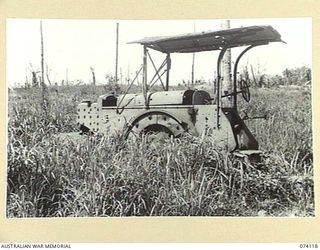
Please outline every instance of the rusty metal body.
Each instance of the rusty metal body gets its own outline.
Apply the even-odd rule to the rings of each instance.
[[[218,106],[211,99],[210,94],[204,91],[185,90],[185,91],[166,91],[151,93],[147,94],[149,102],[148,109],[144,109],[144,102],[142,94],[130,94],[126,95],[124,103],[125,107],[117,107],[117,101],[123,96],[106,95],[100,96],[97,103],[83,102],[78,105],[78,123],[83,125],[88,128],[93,132],[98,132],[104,134],[117,134],[132,133],[136,135],[140,135],[147,132],[160,131],[164,129],[169,133],[176,137],[180,135],[185,131],[195,136],[203,135],[211,135],[214,139],[217,146],[223,147],[229,151],[232,151],[238,148],[245,149],[258,149],[258,145],[254,138],[240,118],[233,110],[224,109],[219,120],[219,124],[216,123],[217,119],[217,110]],[[239,127],[238,131],[234,131],[233,127]]]
[[[128,94],[129,88],[123,95],[117,96],[109,94],[100,96],[95,104],[86,100],[78,105],[78,124],[87,130],[104,134],[121,134],[127,136],[131,134],[138,136],[145,133],[161,131],[176,137],[186,132],[196,136],[203,135],[211,135],[217,145],[226,149],[231,152],[247,150],[251,153],[258,149],[258,143],[238,114],[237,107],[237,96],[240,92],[245,99],[250,99],[248,85],[241,83],[246,87],[239,90],[237,78],[237,68],[240,58],[251,48],[271,42],[281,41],[279,33],[269,26],[253,26],[249,27],[215,32],[187,34],[173,37],[148,38],[135,42],[143,45],[143,64],[136,76],[142,71],[143,78],[142,93],[136,94]],[[220,50],[217,66],[217,92],[212,97],[208,92],[201,90],[191,90],[169,91],[169,73],[171,65],[170,53],[185,53],[212,50]],[[235,64],[233,80],[234,87],[232,93],[222,96],[221,89],[221,61],[224,54],[227,49],[240,46],[248,46],[238,57]],[[162,52],[167,55],[162,63],[157,69],[147,49],[149,48]],[[153,78],[148,83],[147,76],[147,66],[148,58],[155,70]],[[233,107],[222,107],[221,98],[233,96]],[[163,86],[164,91],[153,92],[152,88],[157,81]],[[162,82],[162,76],[166,73],[166,81]]]

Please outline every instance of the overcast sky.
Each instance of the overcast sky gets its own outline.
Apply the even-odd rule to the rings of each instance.
[[[60,83],[66,76],[66,69],[68,69],[68,77],[69,81],[81,80],[87,82],[92,81],[90,67],[94,68],[98,83],[104,83],[106,74],[115,75],[116,22],[119,22],[119,73],[121,70],[123,81],[129,73],[131,79],[140,67],[142,62],[142,46],[135,44],[127,44],[128,42],[151,36],[159,36],[174,35],[193,32],[194,23],[197,31],[219,30],[222,20],[168,20],[164,21],[132,20],[73,20],[43,19],[45,64],[48,64],[51,81]],[[280,74],[286,68],[305,66],[311,67],[312,57],[312,23],[311,18],[285,18],[281,19],[231,19],[231,28],[255,25],[271,25],[281,34],[282,38],[288,44],[280,43],[274,43],[253,49],[243,57],[240,67],[246,64],[260,65],[260,70],[268,74]],[[19,82],[24,83],[27,75],[30,82],[31,76],[31,63],[34,70],[40,70],[40,38],[39,25],[40,19],[7,19],[7,81],[9,85]],[[192,54],[172,54],[171,85],[191,79]],[[218,51],[196,53],[195,62],[195,79],[213,79]],[[158,52],[153,52],[157,64],[161,63],[164,55]],[[237,48],[232,51],[233,60],[242,51]]]

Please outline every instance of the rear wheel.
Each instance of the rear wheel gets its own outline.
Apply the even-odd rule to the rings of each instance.
[[[125,137],[128,138],[134,137],[135,138],[148,135],[155,138],[162,139],[169,138],[172,136],[176,137],[183,133],[187,129],[183,125],[183,123],[173,116],[165,112],[161,111],[151,111],[140,116],[131,122],[127,129],[125,133]]]
[[[146,136],[148,142],[160,141],[164,141],[174,136],[172,132],[166,127],[162,125],[156,124],[146,127],[141,133],[145,136]]]

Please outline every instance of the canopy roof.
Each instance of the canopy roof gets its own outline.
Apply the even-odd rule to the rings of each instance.
[[[186,53],[204,51],[219,50],[225,47],[231,48],[236,47],[250,45],[268,44],[270,42],[281,42],[281,35],[274,29],[270,26],[248,26],[250,27],[245,27],[223,30],[192,33],[174,36],[169,36],[151,37],[136,41],[130,42],[131,43],[138,43],[159,51],[165,53]]]

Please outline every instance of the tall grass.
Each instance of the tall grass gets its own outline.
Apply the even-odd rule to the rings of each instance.
[[[277,90],[256,90],[253,97],[253,105],[247,106],[243,103],[241,107],[253,115],[268,111],[270,119],[266,121],[256,120],[248,121],[248,124],[258,138],[261,147],[265,153],[261,163],[251,163],[237,158],[216,148],[213,138],[196,138],[186,135],[178,139],[169,139],[163,142],[148,143],[148,138],[122,141],[120,137],[100,136],[60,136],[60,133],[76,131],[75,106],[80,99],[90,97],[94,99],[104,90],[85,87],[66,87],[58,92],[50,91],[49,109],[48,116],[42,111],[38,92],[34,90],[20,91],[9,99],[8,161],[7,180],[7,217],[93,216],[259,216],[314,216],[313,171],[311,137],[311,109],[310,94],[292,91],[282,93]],[[300,98],[305,98],[303,102],[299,102]]]

